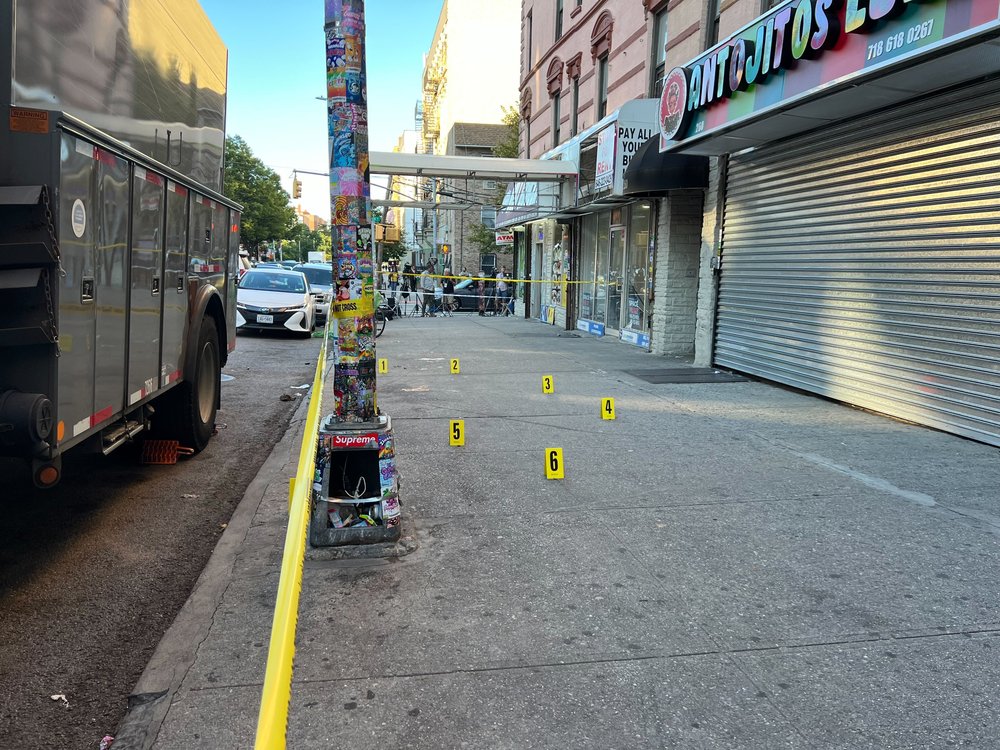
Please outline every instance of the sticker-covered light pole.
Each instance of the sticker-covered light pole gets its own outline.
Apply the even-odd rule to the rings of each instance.
[[[331,220],[334,290],[331,312],[336,322],[335,375],[336,421],[350,423],[372,422],[375,417],[375,359],[373,330],[374,282],[370,193],[368,166],[369,153],[366,92],[364,0],[326,0],[326,26],[327,92],[330,174]]]
[[[366,80],[364,0],[325,0],[325,25],[331,214],[333,298],[329,309],[335,336],[333,385],[336,407],[321,427],[317,460],[318,487],[310,538],[314,546],[398,539],[400,528],[398,489],[390,420],[376,407],[376,359],[374,325],[375,276],[369,173],[368,121]]]

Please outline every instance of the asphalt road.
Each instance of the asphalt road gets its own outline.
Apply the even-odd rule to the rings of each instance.
[[[67,455],[63,484],[45,494],[35,490],[20,465],[0,463],[0,748],[92,749],[116,729],[125,712],[127,698],[162,635],[186,599],[247,485],[284,431],[304,391],[294,387],[311,382],[320,341],[252,333],[241,336],[224,372],[234,378],[224,382],[218,424],[223,427],[204,452],[175,466],[140,466],[135,453],[122,450],[107,458]],[[64,694],[68,705],[50,698]],[[296,396],[288,401],[279,400],[283,393]]]

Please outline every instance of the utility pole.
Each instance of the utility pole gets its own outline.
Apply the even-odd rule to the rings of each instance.
[[[437,249],[438,227],[438,215],[436,206],[438,194],[437,181],[436,176],[432,181],[433,188],[432,201],[435,205],[432,217],[432,243],[431,256],[436,258]]]
[[[376,383],[374,337],[369,335],[374,324],[374,268],[368,157],[368,130],[366,89],[364,0],[326,0],[327,99],[330,164],[331,225],[334,285],[341,293],[336,304],[337,342],[335,353],[334,387],[336,394],[336,421],[344,423],[373,422],[376,416]]]
[[[332,277],[335,298],[330,304],[331,326],[335,326],[333,386],[336,412],[325,419],[319,431],[316,470],[319,487],[315,485],[310,540],[315,547],[393,541],[400,537],[400,508],[391,421],[376,406],[375,281],[378,270],[374,262],[368,143],[364,0],[325,0],[325,26],[331,211]]]

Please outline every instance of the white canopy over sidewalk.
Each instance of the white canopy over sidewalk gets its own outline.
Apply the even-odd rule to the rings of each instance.
[[[577,179],[578,167],[574,163],[555,160],[544,160],[437,155],[371,151],[369,158],[371,175],[412,176],[435,178],[547,182],[558,182]]]

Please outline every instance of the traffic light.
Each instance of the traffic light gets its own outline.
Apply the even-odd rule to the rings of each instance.
[[[301,197],[302,191],[302,186],[301,181],[296,178],[293,178],[292,185],[292,198],[296,199]]]
[[[443,254],[448,254],[450,251],[450,246],[447,244],[442,244],[441,249]]]

